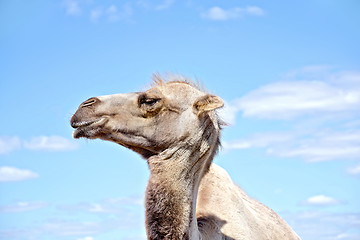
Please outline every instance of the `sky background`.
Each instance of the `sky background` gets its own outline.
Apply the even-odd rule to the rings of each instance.
[[[259,0],[203,0],[195,1],[157,0],[114,1],[108,0],[38,0],[32,1],[0,0],[0,240],[116,240],[145,239],[143,198],[148,175],[147,163],[134,153],[113,143],[96,140],[73,140],[69,120],[81,102],[94,96],[147,90],[153,73],[178,73],[201,82],[210,92],[224,98],[227,106],[219,113],[230,125],[223,130],[222,149],[214,161],[227,170],[235,182],[251,196],[272,208],[287,221],[304,240],[360,240],[360,30],[360,2],[355,0],[271,1]]]

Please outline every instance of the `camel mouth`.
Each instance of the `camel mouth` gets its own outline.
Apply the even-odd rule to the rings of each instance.
[[[101,120],[102,119],[97,119],[99,120],[85,121],[71,123],[71,126],[74,128],[85,127],[97,122]]]
[[[99,131],[99,127],[105,123],[106,122],[106,118],[98,118],[100,119],[84,121],[75,122],[71,122],[71,126],[75,129],[73,133],[73,137],[77,139],[78,138],[83,138],[81,137],[88,138],[95,138],[96,133],[100,132]]]

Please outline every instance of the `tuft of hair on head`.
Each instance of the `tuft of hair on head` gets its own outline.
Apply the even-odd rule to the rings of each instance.
[[[199,90],[207,93],[208,92],[202,85],[198,79],[195,83],[192,79],[180,74],[168,73],[165,74],[165,77],[159,73],[154,73],[152,76],[152,82],[151,86],[153,87],[167,85],[165,84],[172,83],[182,83],[187,84]]]
[[[166,81],[162,76],[160,73],[153,73],[152,78],[152,85],[157,86],[161,86],[165,84],[166,82]]]

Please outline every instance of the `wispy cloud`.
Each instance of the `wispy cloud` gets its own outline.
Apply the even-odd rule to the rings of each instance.
[[[0,167],[0,182],[5,182],[20,181],[37,178],[40,176],[38,174],[29,170],[21,169],[16,168],[7,166],[2,166],[4,167]]]
[[[359,125],[356,121],[360,116],[360,73],[347,71],[335,72],[328,66],[309,66],[284,75],[285,81],[272,83],[261,87],[230,103],[228,108],[219,115],[229,118],[234,124],[236,114],[241,113],[247,119],[257,118],[263,121],[286,121],[289,129],[285,131],[258,133],[240,139],[224,142],[223,147],[228,150],[235,149],[264,148],[267,154],[287,158],[300,158],[310,162],[334,160],[356,160],[360,154],[360,136]],[[348,172],[356,175],[358,170],[354,168]]]
[[[277,144],[281,144],[281,145],[285,142],[289,142],[287,141],[292,140],[296,137],[292,134],[288,133],[274,132],[269,132],[267,133],[255,134],[247,138],[241,139],[236,140],[228,142],[226,141],[222,144],[224,148],[229,150],[234,149],[260,148],[268,148],[266,147],[276,146]]]
[[[317,80],[283,81],[269,84],[261,87],[251,92],[234,102],[234,108],[243,112],[243,116],[248,117],[253,117],[269,119],[287,119],[297,117],[305,114],[336,113],[355,111],[360,108],[360,73],[354,73],[350,74],[345,72],[343,73],[336,73],[325,76],[333,81]],[[303,79],[312,78],[315,71],[308,73],[309,76],[303,76]],[[301,72],[301,76],[307,73]]]
[[[334,160],[356,160],[360,154],[360,131],[322,131],[320,130],[312,132],[294,130],[294,132],[267,132],[254,134],[246,138],[223,142],[223,146],[225,150],[257,148],[264,148],[266,153],[270,155],[286,158],[300,158],[309,162],[316,162]],[[355,168],[348,172],[351,173],[356,174],[357,168]]]
[[[91,236],[87,236],[85,237],[79,238],[76,240],[95,240],[95,238]]]
[[[97,22],[103,14],[103,9],[99,7],[96,8],[91,10],[90,13],[90,20],[94,22]]]
[[[120,19],[120,15],[117,7],[118,6],[113,5],[109,6],[106,10],[106,14],[108,15],[108,19],[109,21],[114,22],[118,21]]]
[[[82,11],[79,5],[79,1],[73,0],[66,0],[64,1],[63,2],[63,6],[65,7],[66,13],[66,14],[70,15],[75,16],[81,15]]]
[[[305,212],[293,214],[285,217],[287,221],[292,225],[296,232],[301,233],[301,239],[319,239],[334,240],[338,239],[351,240],[355,240],[360,239],[360,213],[333,213],[317,211],[308,211],[310,212]]]
[[[62,3],[63,8],[64,8],[67,15],[74,16],[88,16],[91,21],[95,23],[102,21],[100,20],[110,23],[117,22],[121,20],[128,20],[133,14],[133,10],[131,2],[126,2],[121,5],[117,4],[111,4],[107,5],[100,1],[73,0],[64,0]]]
[[[354,175],[359,175],[360,173],[360,164],[356,166],[354,166],[348,169],[348,173]]]
[[[145,9],[153,11],[160,11],[168,9],[173,6],[173,5],[175,2],[175,0],[163,0],[159,2],[161,3],[154,3],[154,1],[146,0],[139,0],[136,2],[137,6],[138,6]]]
[[[136,232],[140,232],[143,230],[134,221],[141,222],[135,218],[139,218],[139,216],[128,216],[124,217],[115,217],[103,218],[97,221],[93,220],[82,221],[70,220],[56,219],[52,219],[48,220],[40,225],[27,229],[20,231],[16,229],[11,229],[2,234],[0,230],[0,237],[4,235],[15,237],[10,239],[39,239],[45,235],[58,239],[70,239],[93,240],[95,235],[107,233],[122,230],[127,231],[131,230]]]
[[[227,124],[234,125],[235,123],[236,115],[239,110],[237,106],[230,104],[229,103],[225,101],[224,107],[220,109],[217,111],[221,119],[225,121]]]
[[[254,117],[274,119],[285,118],[292,118],[301,115],[322,112],[337,112],[354,110],[360,106],[360,93],[359,89],[342,89],[327,83],[318,81],[304,81],[300,82],[280,82],[267,85],[250,93],[237,101],[236,105],[242,110],[245,117]]]
[[[140,0],[133,2],[126,2],[122,5],[116,4],[106,5],[99,1],[68,0],[63,0],[63,6],[67,15],[76,16],[82,15],[84,16],[89,15],[92,22],[97,22],[101,19],[106,19],[107,22],[117,22],[121,20],[127,20],[132,16],[134,11],[144,9],[157,12],[167,10],[173,7],[176,1],[174,0],[163,0],[156,3],[148,0]],[[247,16],[261,16],[265,15],[265,11],[261,8],[257,6],[235,7],[225,9],[218,6],[214,6],[201,12],[200,15],[202,18],[214,21],[224,21],[238,19]],[[189,8],[193,6],[187,2],[185,5]]]
[[[127,236],[122,240],[146,240],[147,238],[146,234],[144,233],[140,235],[140,233],[136,234],[138,235]]]
[[[142,204],[143,197],[135,196],[129,196],[131,197],[109,198],[99,202],[87,203],[82,203],[64,206],[60,206],[57,210],[66,211],[71,211],[71,213],[79,213],[94,216],[89,219],[83,221],[75,219],[70,220],[61,218],[51,219],[39,223],[28,228],[24,228],[20,230],[16,228],[12,229],[0,230],[0,239],[39,239],[45,236],[55,239],[61,239],[68,238],[80,240],[95,240],[95,236],[101,234],[105,234],[116,231],[131,232],[138,234],[137,239],[146,239],[143,224],[144,220],[143,209],[139,204]],[[46,203],[38,202],[32,203],[17,203],[12,206],[4,206],[3,210],[10,212],[9,210],[20,210],[20,205],[28,206],[39,207],[46,207]]]
[[[164,1],[160,4],[156,6],[155,5],[155,10],[162,10],[170,8],[173,4],[174,4],[175,0],[162,0]]]
[[[202,13],[201,15],[203,18],[215,21],[225,21],[239,18],[245,15],[261,16],[264,15],[264,11],[260,8],[256,6],[250,6],[242,8],[240,7],[236,7],[228,9],[224,9],[220,7],[216,6],[214,6]]]
[[[227,106],[223,109],[223,114],[233,120],[235,115],[240,112],[244,117],[266,119],[279,119],[288,120],[307,115],[350,113],[359,114],[360,104],[360,72],[352,72],[348,71],[338,72],[333,72],[329,66],[321,66],[310,66],[284,74],[283,80],[262,86],[252,91],[240,98],[226,104]]]
[[[17,149],[21,148],[21,142],[20,138],[13,136],[14,137],[4,136],[0,136],[0,154],[4,154],[9,153]]]
[[[24,147],[30,150],[41,151],[41,150],[50,151],[61,151],[74,150],[78,148],[78,144],[72,140],[67,139],[60,136],[38,136],[40,137],[35,137],[29,140],[24,142]]]
[[[73,205],[59,206],[59,209],[67,211],[75,212],[77,211],[81,212],[96,213],[100,213],[107,214],[111,213],[120,215],[126,213],[130,209],[142,209],[143,201],[144,198],[140,196],[130,196],[132,197],[114,198],[109,198],[97,203],[91,202],[84,202]]]
[[[12,205],[0,206],[0,212],[6,213],[6,212],[10,213],[10,212],[14,213],[21,212],[30,211],[46,207],[48,206],[48,203],[44,202],[18,202]]]
[[[49,233],[52,235],[63,236],[89,236],[94,235],[106,229],[109,229],[110,226],[107,227],[100,222],[94,221],[78,222],[74,221],[56,220],[50,220],[42,226],[42,231]]]
[[[104,19],[108,22],[117,22],[121,20],[129,19],[133,14],[133,9],[130,4],[131,3],[124,3],[120,9],[115,5],[113,4],[107,7],[99,6],[90,10],[90,20],[93,22],[98,22],[102,19]]]
[[[74,150],[78,148],[79,144],[73,140],[68,139],[60,136],[42,136],[34,137],[29,140],[23,140],[16,136],[9,137],[7,136],[0,136],[0,154],[5,154],[23,148],[30,150],[37,151],[65,151]]]
[[[315,162],[331,160],[348,160],[357,159],[360,154],[360,131],[342,132],[328,131],[323,132],[314,132],[313,134],[305,136],[298,136],[293,142],[291,146],[289,145],[282,148],[275,146],[267,151],[270,153],[278,156],[285,157],[299,157],[311,162]]]
[[[338,204],[341,202],[331,197],[323,195],[317,195],[315,196],[310,197],[303,202],[303,204],[307,205],[320,206],[326,206]]]

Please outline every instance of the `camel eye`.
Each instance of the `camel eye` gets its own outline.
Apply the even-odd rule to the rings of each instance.
[[[144,97],[140,97],[139,100],[139,104],[142,105],[152,106],[156,103],[162,99],[158,98],[150,98],[143,96]]]

